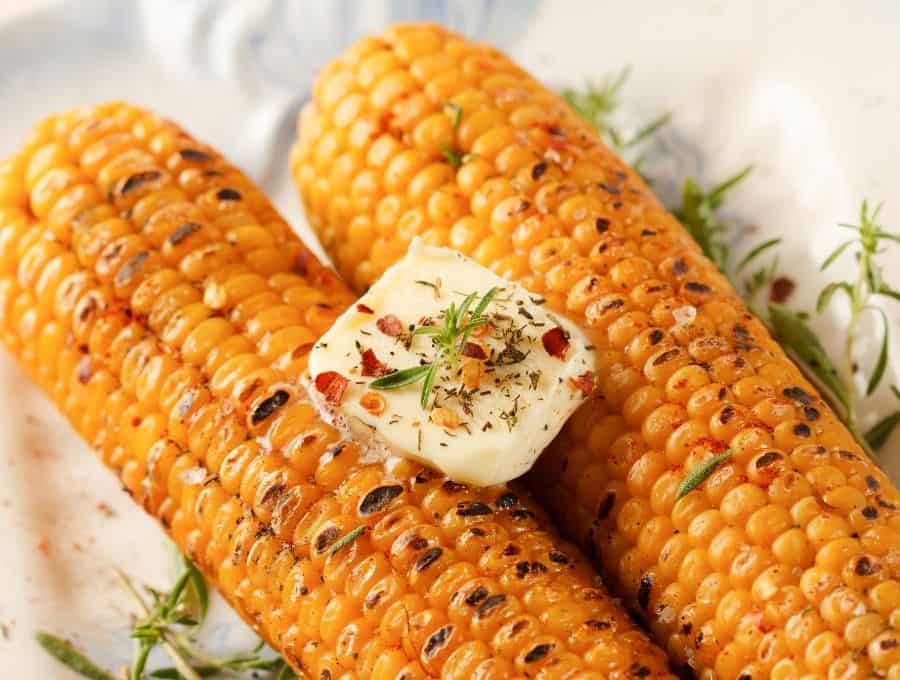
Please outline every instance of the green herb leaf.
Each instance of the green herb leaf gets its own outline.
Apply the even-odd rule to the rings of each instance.
[[[849,283],[841,281],[842,282],[834,282],[830,283],[823,288],[818,297],[816,304],[816,311],[821,314],[827,307],[835,293],[840,290],[846,292],[848,296],[853,297],[853,288]]]
[[[883,333],[881,346],[874,370],[869,380],[867,387],[866,395],[869,396],[877,389],[882,379],[886,369],[888,357],[889,339],[889,331],[890,325],[887,316],[884,311],[879,308],[872,308],[880,314],[883,322]]]
[[[794,353],[822,384],[826,386],[843,407],[847,408],[849,403],[848,388],[818,339],[799,314],[782,305],[770,304],[768,309],[770,321],[775,335],[785,348]]]
[[[619,148],[628,148],[637,145],[653,135],[670,122],[672,118],[671,112],[666,112],[642,127],[628,140],[619,143]]]
[[[183,566],[188,575],[188,587],[185,593],[185,597],[188,601],[189,608],[196,613],[196,622],[192,625],[199,625],[204,621],[208,611],[209,603],[209,597],[206,582],[202,574],[187,556],[181,555]]]
[[[708,200],[713,209],[720,207],[724,199],[726,193],[732,188],[741,182],[753,171],[753,165],[748,165],[740,171],[713,188],[708,195]]]
[[[865,438],[870,447],[874,450],[878,450],[884,446],[897,426],[900,425],[900,410],[897,410],[881,419],[869,430],[865,434]]]
[[[858,241],[858,239],[852,239],[841,244],[828,256],[820,267],[820,271],[824,271],[835,261],[836,261],[847,248]]]
[[[167,667],[154,670],[149,673],[150,678],[166,680],[183,680],[184,676],[174,667]],[[201,677],[212,677],[221,673],[222,667],[215,665],[206,665],[202,666],[194,666],[192,670]]]
[[[334,555],[348,545],[354,541],[368,529],[367,525],[360,525],[337,540],[332,546],[329,552],[330,555]]]
[[[497,287],[493,287],[486,292],[473,311],[472,316],[475,318],[479,317],[484,313],[488,306],[498,294],[499,290]]]
[[[35,638],[38,643],[45,651],[71,670],[76,673],[91,680],[116,680],[114,676],[98,666],[73,646],[69,641],[43,631],[35,633]]]
[[[378,378],[372,381],[368,386],[374,389],[385,390],[397,389],[414,383],[422,379],[431,367],[431,363],[419,366],[413,367],[397,371]]]
[[[461,121],[462,111],[463,113],[462,107],[455,103],[449,100],[445,100],[444,105],[445,109],[449,109],[451,113],[451,124],[454,129],[458,127]]]
[[[429,367],[428,371],[425,375],[420,401],[421,407],[427,410],[440,362],[439,358],[436,357]]]
[[[882,283],[875,291],[877,294],[895,299],[896,300],[900,301],[900,291],[893,289],[889,285]]]
[[[682,205],[673,212],[701,248],[706,256],[713,261],[723,274],[728,274],[729,247],[727,237],[728,228],[716,219],[715,212],[721,205],[728,191],[746,178],[752,170],[752,166],[748,166],[707,192],[692,178],[686,178],[682,191]]]
[[[875,230],[874,235],[876,239],[884,239],[892,241],[900,244],[900,235],[885,231],[881,230]]]
[[[772,238],[761,243],[749,251],[739,263],[736,268],[735,272],[739,274],[753,261],[766,251],[782,243],[782,238]]]
[[[436,326],[418,326],[413,332],[413,336],[424,335],[438,335],[443,333],[444,329],[440,327]]]
[[[288,664],[284,664],[278,674],[275,680],[297,680],[297,676]]]
[[[461,322],[465,322],[467,313],[469,308],[477,296],[477,293],[473,292],[466,297],[461,304],[456,314],[457,325]]]
[[[681,499],[701,484],[723,463],[730,459],[734,453],[729,450],[712,458],[699,465],[691,471],[678,487],[676,494],[676,501]]]
[[[445,145],[441,145],[441,151],[444,157],[452,168],[458,169],[463,165],[465,154],[449,147]]]
[[[176,582],[169,594],[163,607],[163,614],[166,615],[170,614],[180,602],[184,593],[191,581],[191,575],[189,571],[184,571]]]
[[[671,112],[662,114],[641,127],[630,137],[626,138],[617,128],[612,119],[619,106],[619,97],[631,70],[626,66],[616,76],[606,78],[600,85],[589,82],[579,89],[564,89],[562,95],[567,103],[584,119],[591,124],[610,146],[621,153],[639,146],[671,121]],[[643,153],[629,159],[636,170],[643,159]]]
[[[147,640],[142,640],[140,643],[137,655],[133,662],[131,670],[131,680],[141,680],[143,675],[150,652],[154,643]]]

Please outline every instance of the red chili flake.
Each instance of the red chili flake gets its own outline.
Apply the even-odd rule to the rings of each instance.
[[[476,343],[470,342],[466,342],[463,348],[462,355],[466,357],[482,360],[487,359],[487,354],[482,346]]]
[[[790,278],[782,276],[773,280],[771,284],[769,297],[770,301],[777,303],[784,303],[792,294],[796,286],[795,282]]]
[[[550,356],[561,359],[565,359],[564,358],[569,346],[569,337],[563,328],[557,326],[545,332],[542,336],[542,343],[544,348]]]
[[[50,549],[50,544],[48,539],[46,536],[42,536],[39,540],[37,546],[37,550],[45,556],[49,555]]]
[[[364,304],[360,303],[356,305],[357,312],[368,314],[373,314],[374,310]]]
[[[392,314],[389,314],[378,319],[376,325],[381,332],[390,337],[397,337],[403,332],[403,325],[399,318]]]
[[[692,442],[691,446],[700,446],[705,448],[714,454],[718,455],[723,453],[728,450],[729,447],[727,442],[723,440],[710,437],[700,437]]]
[[[570,378],[569,382],[573,389],[580,390],[585,397],[589,397],[594,391],[596,387],[594,374],[592,371],[588,371],[575,378]]]
[[[317,390],[324,395],[327,403],[336,406],[342,402],[346,389],[349,384],[348,379],[334,371],[326,371],[316,376],[315,381],[315,385]]]
[[[367,377],[380,377],[392,372],[384,363],[379,360],[372,349],[367,349],[362,352],[362,368],[361,375]]]

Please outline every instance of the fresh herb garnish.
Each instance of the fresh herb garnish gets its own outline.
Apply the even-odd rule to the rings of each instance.
[[[821,315],[842,292],[849,305],[850,318],[846,326],[841,362],[832,362],[802,315],[777,305],[770,305],[770,315],[775,332],[781,342],[802,361],[812,374],[829,389],[830,400],[860,443],[872,452],[883,446],[900,422],[900,408],[885,416],[865,434],[861,433],[859,419],[859,399],[874,393],[883,381],[888,361],[890,323],[883,309],[874,306],[873,299],[879,296],[900,301],[900,291],[893,288],[884,280],[882,267],[876,262],[876,256],[882,252],[879,248],[887,241],[900,242],[900,235],[884,230],[877,222],[880,205],[872,211],[866,200],[861,203],[859,225],[842,224],[838,226],[856,233],[854,237],[840,244],[823,262],[820,271],[825,271],[852,247],[856,248],[854,258],[857,264],[857,275],[854,281],[841,280],[828,283],[821,291],[817,299],[816,310]],[[858,325],[866,314],[877,315],[882,324],[880,349],[866,381],[865,392],[858,394],[855,377],[858,371],[855,344],[858,339]],[[892,386],[892,391],[898,395],[897,388]]]
[[[179,576],[168,593],[145,587],[142,592],[127,575],[119,571],[117,573],[126,591],[134,601],[138,609],[138,618],[132,629],[131,636],[138,644],[125,680],[142,680],[146,678],[189,680],[219,676],[223,673],[254,670],[279,671],[278,677],[284,680],[294,677],[292,671],[286,672],[289,667],[278,657],[262,657],[264,645],[261,641],[253,649],[219,658],[211,656],[196,646],[195,635],[204,621],[208,607],[208,593],[203,577],[193,564],[179,553],[178,558]],[[104,670],[65,640],[44,632],[38,632],[35,637],[40,645],[50,654],[74,671],[91,680],[115,680],[116,676]],[[157,646],[165,650],[173,665],[147,672],[146,666],[151,651]]]
[[[76,673],[91,680],[116,680],[114,676],[95,664],[77,649],[68,641],[46,632],[40,631],[35,634],[35,639],[45,651]]]
[[[681,499],[701,484],[723,463],[730,459],[734,453],[730,450],[728,450],[723,453],[707,460],[691,470],[679,486],[676,493],[676,501]]]
[[[498,292],[496,286],[485,293],[469,314],[470,309],[478,296],[474,292],[468,295],[458,307],[452,302],[443,313],[443,325],[422,325],[413,330],[413,336],[429,335],[436,351],[433,360],[429,363],[396,371],[371,382],[369,386],[374,389],[385,390],[395,389],[424,380],[419,403],[427,410],[438,371],[447,362],[454,370],[460,362],[467,340],[475,329],[488,323],[488,317],[483,314]]]
[[[444,105],[445,109],[449,110],[451,117],[451,123],[453,128],[457,128],[460,123],[463,110],[461,106],[449,100],[445,100]]]
[[[441,151],[448,164],[454,169],[458,169],[462,166],[466,159],[466,154],[451,148],[445,145],[441,145]]]
[[[599,85],[588,81],[582,89],[564,89],[562,95],[569,105],[586,120],[593,125],[598,132],[613,149],[622,154],[637,147],[655,134],[671,120],[671,113],[664,113],[641,127],[631,136],[626,137],[613,121],[613,116],[620,106],[620,95],[630,74],[630,67],[625,67],[618,74],[605,78]],[[643,159],[643,155],[628,154],[632,165],[637,171]]]
[[[360,525],[338,539],[332,546],[330,550],[330,554],[333,555],[337,553],[345,547],[353,542],[367,530],[367,525]]]
[[[865,440],[872,449],[876,451],[880,449],[887,441],[894,430],[900,423],[900,407],[898,409],[884,417],[865,433]],[[892,385],[890,389],[896,398],[900,401],[900,390],[896,386]]]
[[[706,255],[723,274],[728,274],[730,248],[727,239],[729,228],[717,218],[716,212],[721,206],[728,191],[745,179],[752,170],[752,166],[747,166],[741,171],[709,190],[705,190],[692,178],[686,179],[683,187],[680,207],[675,210],[675,214]]]

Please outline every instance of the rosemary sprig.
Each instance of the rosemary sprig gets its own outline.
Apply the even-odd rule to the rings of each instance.
[[[598,84],[588,81],[582,89],[566,89],[562,91],[562,96],[573,109],[592,125],[610,146],[618,152],[623,154],[638,147],[671,121],[671,112],[663,113],[641,127],[632,135],[628,137],[624,136],[619,127],[613,122],[613,118],[620,105],[620,96],[630,74],[630,67],[626,66],[614,75],[608,76]],[[628,159],[637,171],[643,159],[642,153]]]
[[[736,174],[709,190],[704,189],[692,178],[687,178],[682,189],[681,206],[675,210],[675,214],[706,255],[724,275],[729,275],[729,263],[730,247],[728,241],[729,227],[718,219],[716,213],[721,206],[728,192],[746,178],[752,170],[752,166],[747,166]]]
[[[900,243],[900,235],[885,230],[876,222],[881,206],[871,209],[867,200],[862,201],[858,225],[840,223],[839,227],[852,231],[856,235],[842,243],[824,260],[820,271],[826,271],[850,249],[855,248],[853,256],[857,265],[855,280],[831,281],[820,291],[815,309],[820,315],[833,303],[838,293],[843,294],[849,304],[850,316],[844,337],[842,357],[838,363],[832,363],[818,343],[814,346],[815,335],[801,315],[775,306],[772,318],[781,321],[774,329],[780,340],[801,358],[815,376],[828,387],[846,424],[862,445],[873,451],[882,447],[900,422],[900,409],[885,416],[867,433],[860,432],[859,415],[860,398],[871,396],[883,382],[888,360],[890,324],[883,309],[874,305],[873,300],[879,297],[900,301],[900,293],[884,280],[883,270],[876,260],[886,242]],[[867,313],[881,320],[882,330],[879,351],[866,382],[865,390],[860,394],[856,384],[857,367],[856,344],[859,338],[859,324]],[[816,356],[810,356],[811,347]],[[898,395],[896,386],[891,389]]]
[[[478,295],[475,291],[467,296],[459,306],[453,301],[443,312],[443,324],[439,326],[435,325],[422,325],[413,330],[413,336],[429,335],[435,350],[435,355],[431,362],[397,371],[372,381],[369,386],[374,389],[385,390],[395,389],[422,381],[423,385],[420,398],[421,407],[427,410],[438,372],[443,365],[448,364],[455,370],[459,363],[468,338],[475,329],[489,322],[484,313],[491,302],[499,291],[495,286],[487,291],[472,309]]]
[[[142,680],[149,678],[188,680],[219,676],[223,673],[258,670],[279,672],[279,679],[287,680],[294,675],[284,673],[287,667],[280,658],[261,656],[264,645],[262,641],[251,650],[218,658],[210,656],[195,645],[195,635],[204,621],[208,607],[208,595],[206,585],[202,575],[191,562],[179,554],[179,574],[175,583],[168,593],[146,587],[144,595],[127,575],[117,569],[118,575],[126,591],[134,601],[139,612],[137,621],[133,624],[131,636],[137,643],[134,656],[126,676],[127,680]],[[38,632],[35,637],[44,649],[71,669],[92,680],[115,680],[115,676],[100,667],[66,641],[44,632]],[[151,651],[157,646],[162,648],[172,661],[172,666],[149,671],[146,667]]]

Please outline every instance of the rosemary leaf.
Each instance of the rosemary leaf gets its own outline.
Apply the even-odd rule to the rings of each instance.
[[[79,651],[68,641],[46,632],[40,631],[35,634],[35,639],[44,650],[75,673],[91,680],[115,680],[114,676],[98,666]]]
[[[466,297],[461,304],[456,314],[456,319],[457,325],[462,322],[466,322],[466,315],[469,308],[477,296],[477,293],[473,292]]]
[[[425,376],[420,401],[423,410],[427,410],[437,373],[440,363],[440,358],[436,357],[434,361],[431,363]]]
[[[431,368],[431,364],[426,364],[393,372],[372,381],[368,386],[374,389],[385,390],[395,389],[412,384],[422,379]]]
[[[867,386],[866,395],[869,396],[877,389],[884,375],[887,366],[889,343],[889,332],[890,324],[884,311],[879,308],[871,308],[880,313],[883,323],[883,331],[882,342],[876,364]]]
[[[745,256],[738,264],[735,270],[735,274],[740,274],[747,266],[766,251],[782,243],[782,238],[772,238],[759,244],[749,251]]]
[[[289,665],[284,664],[278,674],[275,680],[297,680],[297,676]]]
[[[769,304],[770,322],[777,339],[800,360],[821,383],[826,386],[844,408],[848,407],[850,398],[847,385],[835,367],[821,343],[798,312],[778,304]]]
[[[852,239],[841,244],[828,256],[820,267],[820,271],[824,271],[834,263],[848,247],[857,242],[858,239]]]
[[[451,115],[451,124],[454,129],[458,127],[460,123],[463,110],[461,106],[449,100],[445,100],[444,107],[450,111]]]
[[[897,426],[900,425],[900,410],[897,410],[881,419],[870,429],[865,434],[865,438],[870,447],[874,450],[878,450],[884,446]]]
[[[821,314],[827,307],[836,291],[843,290],[849,297],[853,298],[853,287],[847,282],[841,281],[830,283],[823,288],[818,297],[816,303],[816,311]]]
[[[184,568],[188,575],[188,587],[185,592],[186,599],[190,609],[194,611],[196,615],[196,622],[192,625],[199,625],[204,621],[208,611],[209,603],[209,598],[207,586],[204,578],[202,574],[193,563],[193,562],[183,555],[181,557]]]
[[[334,555],[348,545],[354,541],[368,529],[367,525],[360,525],[337,540],[332,546],[329,554]]]
[[[183,680],[183,676],[179,673],[177,668],[173,667],[165,667],[153,671],[148,674],[150,678],[165,680]],[[192,669],[201,677],[211,677],[221,673],[221,668],[216,665],[202,665],[196,666]]]
[[[676,494],[676,501],[681,499],[700,485],[723,463],[730,459],[734,453],[730,450],[725,452],[710,459],[699,465],[691,471],[678,487]]]
[[[458,169],[463,165],[465,154],[449,147],[445,145],[441,145],[441,151],[444,157],[452,168]]]
[[[620,148],[628,148],[636,145],[653,135],[670,122],[672,118],[672,112],[666,112],[637,130],[633,136],[624,142],[620,144]]]
[[[493,287],[487,291],[473,311],[472,315],[473,319],[481,316],[485,311],[488,306],[498,294],[499,290],[497,287]]]
[[[900,291],[893,289],[888,285],[883,283],[874,291],[879,295],[885,296],[900,301]]]

